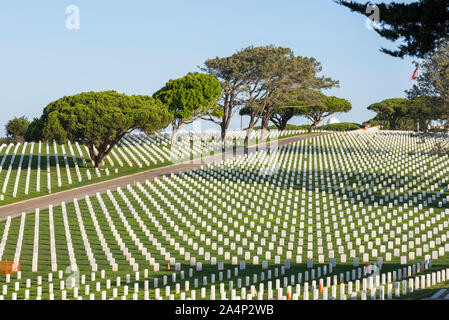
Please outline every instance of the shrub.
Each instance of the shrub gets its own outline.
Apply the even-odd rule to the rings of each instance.
[[[0,137],[0,145],[5,144],[7,144],[14,143],[14,139],[9,138],[5,137]]]
[[[342,123],[339,123],[324,125],[318,128],[320,130],[339,131],[349,131],[353,130],[360,129],[362,126],[356,123],[353,123],[346,122]]]
[[[295,125],[287,124],[285,130],[309,130],[307,129],[311,126],[309,125]],[[269,130],[278,130],[278,128],[274,125],[272,125],[267,128]],[[256,130],[260,130],[261,128],[261,126],[257,126],[252,129]]]

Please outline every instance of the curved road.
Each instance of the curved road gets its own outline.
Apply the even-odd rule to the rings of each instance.
[[[0,221],[9,216],[13,217],[18,216],[23,212],[29,213],[34,211],[38,208],[41,210],[46,209],[51,205],[55,206],[60,205],[62,201],[71,202],[74,198],[81,199],[87,195],[91,196],[97,193],[101,193],[121,187],[125,187],[129,184],[133,185],[137,182],[144,182],[147,180],[153,180],[154,178],[194,169],[210,163],[216,162],[233,158],[244,154],[244,148],[240,147],[236,150],[202,158],[197,160],[193,160],[154,169],[105,181],[81,187],[47,195],[15,203],[0,207]],[[253,153],[258,151],[272,148],[322,135],[322,133],[303,135],[276,140],[271,142],[254,145],[248,148],[248,153]]]

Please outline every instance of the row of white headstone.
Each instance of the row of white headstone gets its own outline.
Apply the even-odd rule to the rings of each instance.
[[[163,162],[173,160],[172,153],[174,152],[165,146],[162,150],[157,144],[164,142],[168,145],[169,138],[164,137],[160,137],[156,140],[143,134],[133,134],[125,138],[119,143],[120,147],[116,146],[107,158],[111,166],[114,166],[113,157],[117,160],[118,164],[123,167],[123,162],[117,155],[114,150],[118,151],[128,165],[132,167],[134,163],[127,157],[129,156],[139,167],[143,166],[142,161],[147,167],[152,163]],[[219,136],[218,131],[201,135],[193,135],[194,141],[201,140],[200,144],[194,142],[193,153],[200,154],[221,148],[221,142],[214,141],[208,142],[211,138]],[[18,190],[23,160],[28,142],[24,142],[19,160],[17,172],[13,189],[12,196],[16,197],[20,190]],[[20,144],[16,144],[11,159],[5,179],[2,186],[2,193],[5,194],[6,192],[14,164]],[[62,187],[62,176],[59,162],[58,145],[53,140],[53,149],[56,166],[57,186]],[[34,143],[33,141],[30,148],[24,194],[28,195],[31,174]],[[82,175],[77,161],[77,157],[73,149],[70,141],[67,142],[78,182],[82,182]],[[36,191],[40,192],[41,186],[41,142],[39,142],[37,161]],[[71,168],[70,167],[64,145],[60,145],[64,162],[67,180],[68,184],[72,184]],[[47,159],[47,189],[50,194],[52,192],[50,166],[50,152],[49,145],[46,143]],[[181,147],[176,150],[184,150],[184,156],[191,153],[190,138],[193,136],[189,135],[180,140]],[[15,144],[2,144],[0,152],[5,148],[7,148],[0,163],[0,174],[7,158],[8,152]],[[272,138],[295,133],[295,131],[271,132],[268,137]],[[232,145],[232,139],[237,136],[244,137],[245,131],[238,131],[229,135],[227,143]],[[82,160],[83,167],[87,164],[78,142],[76,142],[76,148]],[[86,173],[88,180],[91,180],[91,175],[88,169]],[[101,176],[100,172],[96,170],[97,176]],[[252,135],[261,135],[257,132]],[[88,151],[86,146],[84,146],[87,153]]]
[[[352,299],[357,299],[359,295],[362,300],[367,299],[367,293],[371,291],[371,299],[376,299],[376,290],[379,289],[379,299],[392,299],[392,288],[395,287],[395,298],[418,290],[428,288],[446,280],[449,273],[449,268],[418,276],[418,274],[426,270],[432,264],[428,261],[391,272],[372,275],[382,268],[374,264],[363,268],[363,276],[360,268],[356,272],[352,269],[352,282],[350,278],[350,271],[346,271],[346,281],[343,280],[345,275],[340,273],[339,279],[336,274],[332,278],[328,276],[325,283],[323,277],[314,281],[313,271],[309,280],[307,270],[302,278],[302,272],[296,276],[292,274],[290,278],[283,276],[287,268],[282,265],[280,275],[278,268],[274,268],[274,278],[275,288],[273,288],[272,274],[270,269],[266,279],[263,271],[260,275],[260,281],[255,273],[251,282],[250,276],[246,276],[243,283],[241,278],[237,278],[237,289],[241,289],[241,295],[237,296],[233,280],[229,281],[228,289],[224,289],[226,284],[221,281],[218,285],[221,299],[228,299],[235,300],[246,299],[250,300],[257,295],[257,299],[273,299],[277,290],[276,299],[286,299],[285,293],[295,300],[302,296],[303,300],[332,299],[337,299],[337,288],[339,292],[339,299],[346,300],[348,295]],[[67,294],[68,290],[73,290],[73,297],[77,299],[84,285],[84,295],[91,297],[90,285],[86,283],[86,275],[81,275],[81,281],[71,278],[59,281],[59,291],[63,300],[68,298]],[[175,294],[180,296],[180,299],[186,299],[186,294],[190,291],[192,300],[197,298],[195,292],[199,285],[197,277],[191,290],[189,280],[184,282],[184,292],[181,292],[181,284],[176,281],[176,274],[173,274],[172,281],[175,292],[171,293],[172,287],[166,283],[168,278],[164,275],[165,296],[173,300]],[[106,272],[101,270],[101,279],[106,279],[104,289],[100,281],[95,281],[95,273],[91,273],[91,282],[95,282],[95,291],[101,293],[101,299],[105,299],[108,291],[112,289],[112,299],[118,298],[118,290],[121,285],[121,279],[117,276],[114,289],[112,280],[106,277]],[[126,285],[123,285],[123,294],[122,299],[127,299],[128,294],[128,284],[134,288],[133,299],[138,299],[140,274],[138,270],[135,274],[135,281],[133,287],[130,275],[126,275]],[[201,292],[201,298],[216,299],[215,284],[215,275],[211,274],[210,296],[206,296],[207,277],[203,277]],[[54,300],[53,274],[49,274],[48,285],[49,299]],[[12,300],[17,300],[17,293],[20,289],[21,281],[15,281],[11,295]],[[38,275],[36,298],[41,300],[42,294],[42,277]],[[154,278],[155,299],[162,299],[157,278]],[[30,298],[31,279],[26,279],[25,300]],[[149,280],[144,280],[144,300],[149,299]],[[3,285],[0,300],[5,298],[8,293],[8,285]],[[6,283],[11,283],[11,276],[7,274]],[[227,270],[227,278],[231,279],[231,270]],[[147,268],[144,272],[144,278],[149,277]],[[235,268],[234,276],[238,276],[238,268]],[[59,279],[62,279],[62,271],[58,271]],[[267,281],[267,295],[265,295],[265,281]],[[17,274],[17,280],[21,279],[20,270]],[[222,273],[220,273],[218,280],[223,281]],[[194,275],[189,271],[189,277]],[[325,268],[322,275],[326,275]],[[181,274],[181,281],[185,278]],[[384,289],[387,284],[387,293]],[[320,273],[318,267],[318,278]]]

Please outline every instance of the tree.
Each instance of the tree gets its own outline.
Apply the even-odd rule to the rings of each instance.
[[[377,113],[377,120],[378,120],[385,125],[387,122],[389,125],[389,130],[396,130],[400,129],[400,121],[408,117],[408,114],[410,106],[410,101],[404,98],[391,98],[370,105],[367,109]]]
[[[408,97],[412,98],[422,96],[430,96],[441,99],[440,103],[449,105],[449,41],[440,44],[435,51],[427,55],[421,64],[421,72],[417,79],[417,84],[414,85],[412,89],[406,92]]]
[[[382,125],[383,129],[392,130],[412,130],[425,132],[429,132],[431,121],[436,120],[441,120],[447,112],[436,103],[437,99],[431,96],[420,96],[408,99],[399,98],[387,99],[369,106],[368,109],[377,112],[376,116],[369,122],[373,124],[376,123]]]
[[[47,141],[55,140],[59,143],[64,143],[68,140],[84,144],[88,148],[90,157],[96,167],[103,167],[103,160],[124,136],[134,130],[139,129],[148,134],[152,134],[169,125],[172,117],[166,106],[160,102],[148,96],[136,95],[129,96],[112,91],[100,92],[87,92],[65,97],[50,103],[45,109],[41,118],[43,139]]]
[[[389,50],[382,47],[381,51],[394,57],[415,56],[421,58],[435,49],[441,41],[448,37],[449,31],[449,2],[446,0],[420,0],[409,3],[384,3],[376,4],[379,11],[379,20],[380,28],[374,30],[381,36],[391,41],[401,40],[404,44],[399,45],[397,50]],[[370,1],[365,4],[351,1],[336,0],[337,3],[346,7],[355,12],[368,16],[372,15],[372,10],[369,9]]]
[[[348,112],[352,109],[351,103],[345,99],[332,96],[326,96],[320,92],[313,90],[309,90],[309,94],[313,97],[311,101],[307,106],[301,108],[301,114],[312,122],[312,123],[308,130],[311,133],[315,128],[320,123],[327,117],[335,113]],[[312,102],[316,100],[316,103]]]
[[[406,91],[408,98],[414,101],[419,107],[415,109],[420,111],[414,113],[414,119],[420,123],[420,129],[427,130],[431,120],[435,120],[442,121],[447,130],[449,129],[449,41],[441,43],[434,51],[426,55],[421,64],[421,74],[416,78],[417,82],[411,90]]]
[[[250,121],[245,142],[247,145],[249,136],[257,121],[262,120],[262,139],[265,137],[266,131],[271,117],[274,111],[279,108],[286,96],[293,92],[309,88],[319,89],[335,87],[339,82],[316,74],[322,71],[320,63],[313,58],[295,56],[291,49],[270,45],[262,47],[249,47],[239,52],[241,59],[245,61],[248,69],[245,73],[245,80],[243,86],[245,93],[243,100],[244,107],[251,111]]]
[[[217,119],[211,115],[201,118],[210,121],[220,126],[221,130],[221,138],[224,143],[226,137],[226,133],[230,123],[230,121],[236,110],[241,104],[240,96],[243,90],[242,85],[245,79],[245,73],[248,68],[248,64],[241,56],[238,52],[229,57],[208,59],[204,64],[206,66],[199,68],[204,72],[215,77],[220,83],[222,91],[221,97],[219,103],[222,110],[222,116]]]
[[[415,98],[411,98],[409,101],[409,106],[407,116],[414,121],[414,130],[421,131],[425,133],[429,132],[431,121],[434,120],[438,120],[443,119],[447,115],[447,111],[436,101],[440,100],[431,96],[420,96]]]
[[[30,142],[34,141],[35,142],[42,140],[42,136],[43,124],[41,118],[34,118],[29,125],[27,130],[24,136],[25,141]]]
[[[30,123],[28,119],[24,116],[20,117],[16,117],[7,122],[6,127],[5,125],[7,136],[9,137],[13,137],[17,144],[18,143],[24,143],[24,137],[27,131],[28,127]]]
[[[181,78],[174,80],[169,80],[166,85],[152,96],[168,106],[169,111],[173,113],[172,125],[173,129],[171,144],[175,145],[178,132],[183,126],[192,122],[202,117],[209,116],[219,116],[222,111],[217,103],[217,99],[221,96],[221,89],[219,81],[214,77],[209,75],[198,73],[191,73]]]
[[[305,108],[319,104],[322,100],[323,95],[318,91],[313,90],[309,89],[300,89],[302,90],[289,91],[285,94],[282,94],[279,98],[276,105],[274,107],[270,119],[276,126],[280,130],[284,130],[289,120],[295,116],[303,115],[306,109]]]

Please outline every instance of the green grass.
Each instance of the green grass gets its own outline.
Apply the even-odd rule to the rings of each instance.
[[[134,197],[130,191],[123,189],[124,194],[146,227],[180,264],[186,275],[191,267],[175,247],[171,246],[144,210],[143,203],[158,222],[180,246],[185,248],[203,264],[203,272],[194,271],[190,284],[193,289],[193,279],[198,279],[201,287],[202,277],[208,276],[207,294],[210,294],[210,276],[215,273],[217,294],[219,270],[195,250],[172,226],[176,226],[213,256],[219,257],[218,247],[222,247],[241,262],[245,251],[251,252],[251,258],[262,247],[258,266],[247,260],[247,268],[234,277],[234,267],[230,260],[218,259],[224,262],[223,282],[227,291],[229,287],[226,271],[231,269],[235,288],[239,277],[244,282],[246,276],[258,274],[258,284],[261,272],[267,273],[260,264],[269,249],[272,253],[269,269],[281,268],[273,262],[278,247],[282,247],[281,264],[287,259],[287,251],[292,251],[291,268],[276,278],[283,279],[306,271],[307,250],[313,252],[315,269],[329,264],[328,246],[332,245],[338,263],[332,274],[337,276],[353,269],[348,243],[351,242],[357,257],[362,258],[353,236],[353,230],[361,234],[364,227],[368,237],[361,236],[361,243],[367,249],[370,241],[375,249],[381,246],[374,243],[379,236],[372,236],[371,232],[388,223],[393,227],[383,233],[389,237],[387,242],[380,237],[382,245],[396,239],[388,233],[401,224],[398,218],[414,224],[405,234],[428,222],[424,234],[446,219],[431,221],[439,214],[448,208],[447,204],[440,208],[433,202],[405,219],[404,214],[412,210],[447,184],[448,172],[432,181],[413,167],[419,156],[410,155],[408,151],[425,152],[428,146],[415,144],[413,140],[408,140],[409,144],[402,144],[400,135],[391,141],[381,135],[365,140],[345,135],[331,135],[301,142],[295,148],[281,147],[279,153],[259,155],[255,164],[249,163],[247,157],[214,167],[206,178],[195,174],[205,172],[206,168],[187,174],[197,185],[184,177],[172,178],[151,183],[143,187],[150,197],[137,187],[132,187],[142,202]],[[184,281],[179,281],[180,273],[167,269],[167,260],[148,239],[123,198],[115,191],[112,193],[131,228],[160,266],[160,271],[153,271],[126,229],[112,202],[106,194],[100,195],[117,230],[139,267],[141,279],[145,268],[149,269],[150,298],[154,300],[153,280],[156,276],[161,284],[163,275],[176,274],[183,291]],[[120,269],[113,273],[105,256],[85,201],[79,200],[83,220],[89,242],[100,270],[107,270],[106,278],[113,279],[134,274],[115,240],[107,220],[96,197],[90,197],[92,206],[107,243]],[[31,296],[35,298],[37,274],[46,277],[51,270],[48,209],[40,212],[39,259],[39,272],[30,272],[34,237],[34,213],[27,214],[21,259],[23,273],[18,298],[24,297],[26,277],[33,280]],[[421,190],[429,189],[429,194],[409,208],[399,212],[399,204],[375,207],[374,203],[385,197],[381,191],[395,191],[404,186],[410,171],[412,188],[421,187],[412,192],[412,198]],[[91,291],[95,281],[90,281],[90,268],[84,248],[79,223],[72,203],[67,203],[67,209],[71,236],[77,263],[81,273],[87,275]],[[58,270],[64,270],[69,264],[67,246],[61,208],[56,206],[54,213]],[[419,166],[433,176],[446,167],[447,159],[424,153]],[[13,219],[3,258],[13,259],[16,248],[20,221],[19,217]],[[362,205],[357,201],[345,203],[348,194],[361,195],[366,184],[371,188],[380,184],[380,190],[373,192],[374,199],[367,204],[363,202],[367,195],[361,197]],[[385,254],[378,252],[384,259],[383,272],[390,272],[402,267],[399,256],[393,256],[391,261],[385,261]],[[390,148],[392,159],[368,157],[364,159],[359,157],[362,152],[375,154],[379,151],[383,152],[396,142],[398,146]],[[431,272],[449,267],[449,255],[434,260]],[[295,262],[300,230],[304,230],[302,263]],[[271,155],[279,155],[271,159],[279,166],[275,174],[265,175],[260,170],[267,167]],[[431,291],[423,290],[402,299],[417,299]],[[324,263],[317,264],[319,246],[323,247]],[[347,256],[347,263],[340,262],[339,245]],[[321,169],[320,157],[327,160],[328,173]],[[187,221],[203,234],[204,240],[189,228]],[[139,298],[143,298],[143,279],[130,281],[140,283]],[[432,239],[448,234],[446,228],[433,235]],[[44,282],[42,299],[48,298],[48,288]],[[289,235],[294,235],[293,248],[288,250]],[[237,233],[248,238],[247,244],[236,238]],[[225,169],[227,176],[218,176],[219,168]],[[442,185],[430,192],[431,186],[439,181]],[[372,177],[371,168],[378,173],[379,181]],[[198,215],[195,219],[186,209],[185,205]],[[424,257],[418,257],[407,264],[423,261]],[[3,233],[5,220],[0,225],[0,237]],[[168,283],[173,291],[176,285],[169,279]],[[130,285],[128,299],[132,298],[133,289]],[[408,190],[404,190],[395,196],[396,200]],[[55,288],[56,298],[60,298],[60,291]],[[203,207],[196,207],[189,197]],[[335,234],[336,230],[340,233],[341,243]],[[339,161],[337,154],[349,162]],[[123,291],[123,283],[119,290],[119,299]],[[307,249],[308,243],[313,243],[313,249]],[[177,189],[188,192],[185,197]],[[212,248],[212,242],[217,243],[217,249]],[[107,279],[101,279],[103,289]],[[8,284],[9,294],[14,284]],[[279,240],[285,233],[283,245]],[[394,240],[394,248],[401,248]],[[174,197],[163,186],[174,192]],[[370,263],[375,262],[375,258],[370,256]],[[174,207],[165,203],[167,198]],[[202,208],[212,215],[203,214]],[[244,195],[243,189],[252,193]],[[265,196],[260,194],[267,187]],[[408,242],[400,239],[400,245]],[[322,149],[323,143],[330,148]],[[224,245],[226,237],[230,244]],[[197,289],[197,300],[201,295]],[[162,296],[164,286],[160,285]],[[363,147],[358,152],[356,146]],[[245,176],[251,181],[243,181]],[[268,242],[273,242],[272,250]],[[246,237],[247,230],[252,234]],[[216,174],[214,179],[209,174]],[[349,241],[344,240],[349,234]]]
[[[101,176],[99,178],[95,173],[95,169],[89,160],[89,156],[85,149],[81,146],[81,154],[79,153],[74,144],[72,144],[76,159],[79,166],[82,178],[82,182],[78,182],[75,166],[68,147],[69,146],[65,146],[69,168],[69,172],[72,179],[72,183],[69,182],[64,160],[62,154],[61,146],[57,144],[58,158],[58,162],[60,167],[61,179],[61,186],[58,185],[54,145],[49,143],[50,158],[49,156],[51,193],[47,186],[47,169],[46,146],[42,144],[41,154],[40,191],[36,190],[37,185],[38,145],[35,144],[32,156],[29,190],[28,194],[25,194],[25,187],[31,146],[29,143],[26,148],[21,168],[21,172],[18,187],[18,193],[16,197],[13,196],[15,181],[18,171],[20,158],[24,145],[18,147],[16,156],[12,165],[12,169],[4,196],[4,200],[0,201],[0,205],[5,205],[49,194],[68,190],[116,178],[170,165],[174,163],[168,160],[164,161],[151,162],[148,166],[143,163],[141,159],[134,153],[142,163],[142,168],[139,168],[136,163],[122,147],[118,147],[124,152],[133,163],[132,167],[128,165],[121,154],[115,149],[117,155],[124,164],[120,167],[116,159],[112,154],[108,157],[114,162],[114,166],[106,159],[104,168],[100,169]],[[14,146],[9,151],[0,173],[0,192],[7,176],[8,168],[11,163]],[[201,151],[197,153],[190,151],[188,157],[183,160],[190,160],[209,155],[213,155],[223,151],[216,149],[206,154]],[[5,154],[6,146],[0,152],[0,162]],[[250,144],[260,143],[259,139],[251,139]],[[298,135],[299,134],[283,134],[282,138]],[[243,141],[238,140],[234,140],[234,145],[241,145]],[[81,165],[81,159],[82,155],[86,161],[86,166]],[[91,180],[88,179],[86,170],[89,170],[91,174]],[[105,168],[109,169],[109,175],[106,175]],[[157,146],[159,148],[163,145],[159,143]],[[118,173],[113,172],[117,167]],[[156,153],[161,154],[158,150]]]

